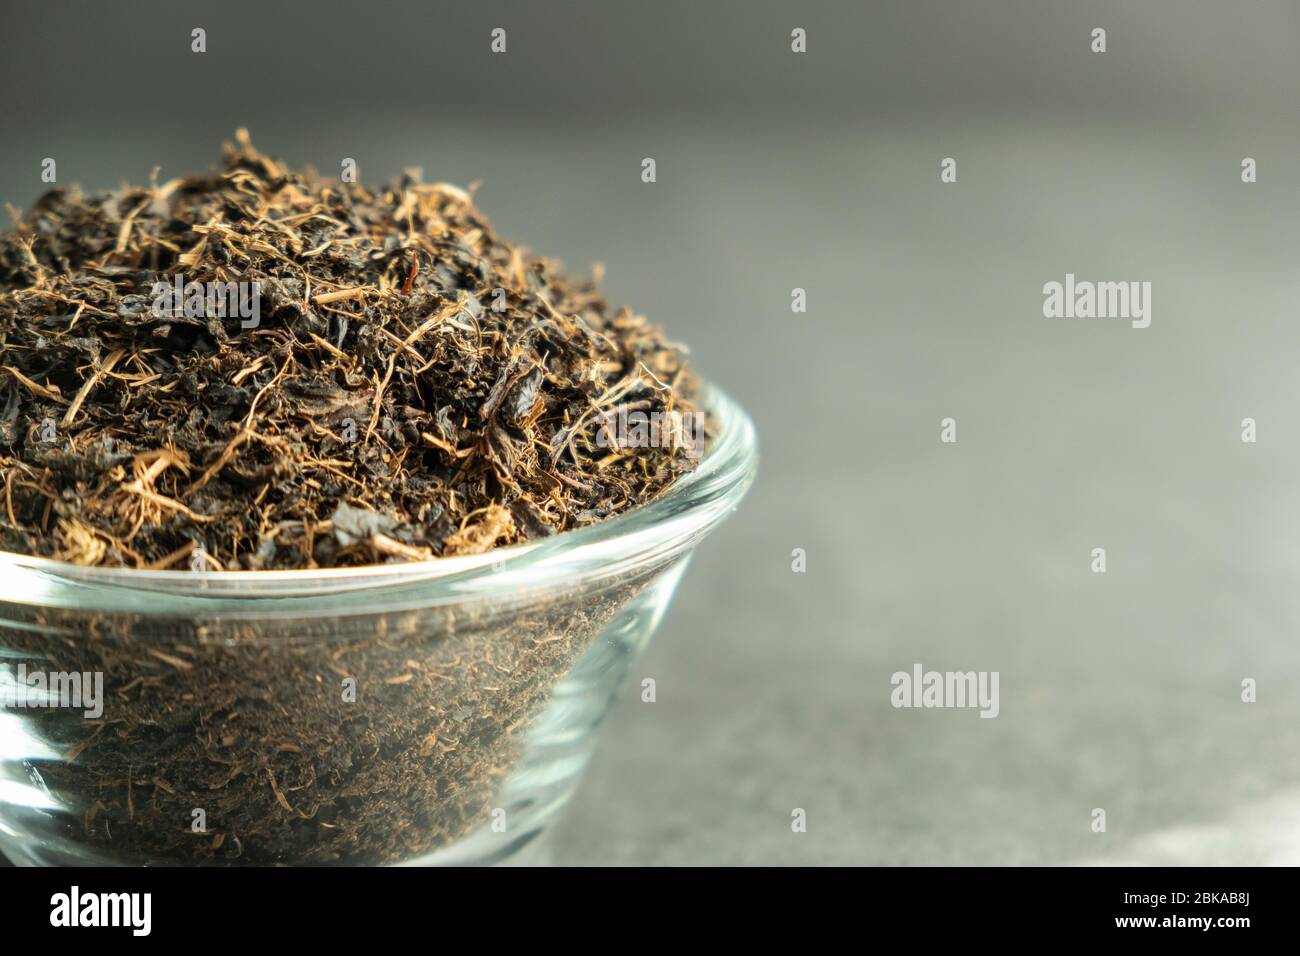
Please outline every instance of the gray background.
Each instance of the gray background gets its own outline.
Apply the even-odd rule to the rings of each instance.
[[[368,4],[18,4],[7,10],[0,69],[0,198],[24,208],[41,192],[39,161],[56,157],[61,181],[97,188],[207,168],[238,125],[283,160],[330,169],[352,156],[369,182],[420,164],[430,180],[483,181],[478,200],[503,234],[582,268],[604,261],[609,292],[692,344],[697,366],[747,405],[762,435],[761,476],[738,515],[702,547],[658,636],[609,720],[595,764],[552,842],[558,863],[1300,863],[1300,661],[1294,648],[1300,564],[1297,212],[1300,4],[1279,2],[760,3]],[[1001,716],[891,708],[889,676],[918,662],[931,669],[1000,671]],[[1153,325],[1043,318],[1042,286],[1067,274],[1153,283]],[[509,53],[489,55],[488,30],[508,29]],[[191,27],[208,29],[208,54],[189,53]],[[641,704],[636,683],[654,676],[659,702]],[[1260,182],[1240,182],[1241,157],[1258,159]],[[789,52],[792,27],[808,29],[809,53]],[[1108,53],[1089,52],[1091,27],[1108,29]],[[940,184],[939,160],[957,158],[958,183]],[[791,314],[790,289],[808,289],[808,314]],[[940,444],[939,420],[957,419],[958,443]],[[639,182],[642,157],[657,158],[658,183]],[[1090,573],[1091,548],[1107,548],[1108,573]],[[1240,703],[1242,678],[1259,681],[1259,703]],[[1239,441],[1245,416],[1260,423],[1257,445]],[[1108,810],[1108,833],[1089,831],[1094,806]],[[792,548],[807,549],[808,573],[791,573]],[[794,807],[807,810],[808,832],[790,832]]]

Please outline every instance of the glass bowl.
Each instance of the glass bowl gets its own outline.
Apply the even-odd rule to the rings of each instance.
[[[201,572],[92,568],[0,552],[0,848],[15,864],[167,865],[478,864],[512,861],[537,839],[571,795],[594,748],[596,731],[633,659],[656,627],[697,543],[734,510],[755,476],[756,442],[752,421],[728,397],[710,387],[703,402],[717,436],[696,469],[647,506],[585,528],[479,556],[325,571]]]

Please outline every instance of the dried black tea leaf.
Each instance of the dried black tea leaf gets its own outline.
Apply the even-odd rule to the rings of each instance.
[[[91,566],[215,571],[332,568],[480,553],[619,515],[653,499],[694,466],[701,449],[676,423],[694,413],[695,386],[680,348],[628,309],[609,309],[595,286],[498,238],[463,189],[406,178],[378,191],[294,171],[255,151],[243,131],[225,153],[225,171],[87,197],[72,189],[49,192],[0,241],[0,548]],[[105,676],[106,709],[98,720],[57,708],[23,716],[51,754],[24,763],[62,812],[60,838],[121,862],[210,864],[382,863],[422,858],[481,826],[557,683],[614,619],[672,559],[619,573],[592,590],[542,595],[527,605],[409,608],[299,619],[105,613],[0,600],[6,662]],[[625,433],[632,416],[652,416],[657,430]]]
[[[691,413],[694,387],[679,348],[628,309],[608,309],[592,281],[570,280],[557,265],[499,239],[464,190],[445,184],[424,185],[408,177],[377,191],[294,171],[257,152],[243,131],[225,152],[225,171],[86,197],[73,189],[47,192],[0,242],[0,548],[79,563],[145,568],[175,567],[196,548],[225,570],[348,566],[481,550],[563,530],[626,511],[655,497],[695,461],[680,443],[602,443],[599,435],[620,407],[650,414]],[[375,515],[366,534],[333,523],[360,510]]]

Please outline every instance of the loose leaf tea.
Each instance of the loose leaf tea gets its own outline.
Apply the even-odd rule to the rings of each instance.
[[[0,548],[89,565],[182,569],[198,555],[202,569],[246,570],[333,567],[474,553],[598,521],[651,499],[691,466],[700,446],[690,429],[694,385],[679,347],[630,310],[609,310],[592,281],[572,281],[558,266],[499,239],[463,189],[409,175],[380,191],[293,171],[256,151],[243,131],[225,152],[225,172],[88,197],[65,189],[48,192],[0,243]],[[630,413],[656,425],[654,441],[621,441],[615,429]]]
[[[498,807],[508,814],[496,853],[530,837],[529,812],[549,802],[583,764],[575,759],[573,719],[588,720],[601,710],[631,661],[624,634],[653,617],[639,606],[653,597],[658,565],[594,588],[584,585],[531,598],[509,608],[463,605],[298,620],[159,617],[34,608],[0,601],[2,620],[20,625],[0,638],[9,665],[39,672],[104,674],[103,716],[93,721],[71,708],[15,711],[50,755],[25,761],[13,774],[58,808],[55,843],[45,812],[33,825],[33,839],[68,859],[155,864],[267,865],[395,863],[421,859],[487,827]],[[529,753],[543,764],[543,782],[529,783],[511,798],[501,792],[509,773],[523,758],[528,735],[562,679],[585,652],[596,658],[565,690],[564,714],[571,715],[554,742],[534,742]]]
[[[242,131],[225,155],[225,171],[91,197],[60,190],[45,195],[0,244],[0,548],[92,566],[211,571],[329,568],[472,554],[600,521],[651,500],[696,463],[704,438],[681,348],[627,309],[609,310],[595,287],[497,238],[464,190],[407,177],[379,192],[290,170],[255,151]],[[510,601],[387,608],[362,595],[345,614],[183,614],[161,608],[135,613],[27,603],[23,595],[0,595],[4,666],[104,675],[106,702],[98,719],[60,708],[22,713],[27,739],[40,742],[39,753],[6,764],[58,811],[58,852],[145,863],[381,863],[423,858],[483,826],[554,688],[585,652],[605,654],[566,690],[565,720],[591,720],[625,666],[623,643],[649,628],[667,556],[648,566]],[[553,789],[582,764],[562,733],[563,760],[544,775]],[[555,804],[555,789],[525,796],[520,814]],[[526,824],[508,840],[527,841]]]

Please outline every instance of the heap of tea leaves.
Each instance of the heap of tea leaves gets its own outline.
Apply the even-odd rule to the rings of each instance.
[[[695,385],[683,362],[684,349],[628,309],[610,310],[592,281],[568,279],[554,260],[535,257],[497,237],[466,191],[446,184],[423,184],[413,172],[380,191],[292,170],[256,151],[243,130],[225,150],[224,171],[91,196],[63,189],[47,192],[0,242],[0,549],[91,565],[238,570],[334,567],[475,553],[599,521],[652,499],[692,466],[699,451],[675,424],[691,414]],[[631,411],[665,424],[654,443],[620,441],[611,431]]]

